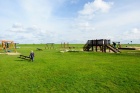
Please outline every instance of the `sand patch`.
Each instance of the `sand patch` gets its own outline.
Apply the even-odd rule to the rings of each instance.
[[[14,53],[5,53],[8,55],[20,55],[20,53],[16,53],[18,52]]]
[[[21,54],[17,52],[15,53],[0,53],[1,54],[13,55],[19,55]]]
[[[131,46],[125,48],[135,48],[136,50],[140,50],[140,47],[135,47],[137,46],[129,47]]]

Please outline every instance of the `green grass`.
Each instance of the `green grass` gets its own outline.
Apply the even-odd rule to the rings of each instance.
[[[60,45],[55,45],[55,49],[46,49],[45,51],[45,47],[43,44],[35,45],[34,44],[28,45],[24,44],[26,45],[20,45],[21,49],[16,50],[24,55],[29,55],[30,51],[30,50],[34,50],[35,54],[35,58],[34,62],[30,62],[26,60],[22,60],[16,57],[18,57],[19,56],[1,55],[0,56],[0,93],[139,93],[140,91],[140,51],[122,51],[122,53],[114,54],[116,53],[112,53],[80,52],[67,52],[63,53],[59,52],[60,48],[59,50]],[[77,50],[81,50],[79,49],[84,45],[72,45],[77,47]],[[44,50],[42,51],[36,51],[36,48],[41,48]]]

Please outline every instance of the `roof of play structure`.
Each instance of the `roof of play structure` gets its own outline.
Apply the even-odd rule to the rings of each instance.
[[[11,40],[0,40],[2,42],[14,42]]]

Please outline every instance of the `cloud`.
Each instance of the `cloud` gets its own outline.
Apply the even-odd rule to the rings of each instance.
[[[20,43],[43,43],[52,42],[56,43],[67,42],[86,42],[86,40],[91,39],[100,39],[102,38],[109,39],[117,41],[134,39],[139,41],[140,43],[139,36],[139,31],[140,13],[138,3],[138,1],[136,5],[134,1],[127,2],[126,0],[121,2],[116,0],[117,1],[111,0],[114,2],[110,2],[110,0],[39,0],[19,0],[14,2],[8,1],[7,0],[5,4],[2,3],[1,7],[0,11],[1,15],[1,30],[0,34],[1,34],[0,38],[3,39],[7,39],[11,40],[11,39]],[[7,11],[3,11],[3,10],[3,9]],[[2,7],[3,4],[4,7]],[[9,3],[8,5],[6,4]],[[5,6],[10,6],[8,7]],[[8,8],[6,9],[3,8]]]
[[[94,21],[93,21],[96,16],[98,16],[98,13],[102,13],[103,14],[109,11],[111,7],[113,4],[113,2],[106,2],[102,0],[95,0],[91,2],[89,2],[84,5],[82,10],[78,11],[78,15],[76,19],[75,20],[75,24],[74,22],[75,28],[76,29],[83,32],[85,31],[91,33],[94,31],[95,31],[96,27],[95,29],[95,25]]]
[[[43,31],[42,30],[42,29],[35,25],[34,25],[27,27],[26,27],[20,23],[14,23],[11,28],[6,31],[9,31],[15,33],[23,33],[21,34],[26,33],[24,34],[28,33],[26,34],[32,33],[30,34],[36,33],[37,34]]]
[[[87,31],[85,32],[90,31],[96,30],[95,29],[92,25],[91,23],[87,22],[78,22],[74,27],[81,31]]]
[[[40,1],[36,0],[21,0],[20,3],[23,10],[30,22],[31,21],[32,23],[36,23],[37,25],[38,21],[40,23],[42,22],[43,24],[44,20],[47,21],[53,17],[54,17],[53,14],[54,11],[66,1],[67,0],[38,0]]]
[[[133,28],[132,30],[124,32],[123,35],[123,39],[126,40],[140,40],[140,29],[136,28]]]
[[[45,42],[46,39],[47,41],[46,37],[47,39],[46,35],[47,37],[46,31],[45,31],[42,29],[34,25],[27,27],[23,25],[20,23],[17,23],[13,24],[11,28],[5,31],[5,33],[3,33],[3,36],[5,36],[5,39],[10,40],[12,39],[13,41],[21,43],[38,43]]]
[[[15,23],[15,25],[14,23],[12,27],[15,28],[22,28],[22,24],[20,23]]]
[[[135,34],[139,34],[140,36],[140,29],[136,28],[132,29],[131,33]],[[139,38],[140,38],[140,37],[139,36]]]
[[[112,2],[106,2],[102,0],[94,0],[96,1],[86,3],[84,6],[84,9],[80,11],[79,12],[79,16],[82,17],[92,19],[97,12],[101,12],[104,13],[108,12],[113,4]]]
[[[22,24],[20,23],[15,23],[11,26],[13,27],[9,29],[6,31],[14,32],[18,33],[25,32],[25,30]]]
[[[40,22],[41,19],[48,19],[51,15],[52,11],[52,7],[48,4],[51,4],[45,0],[46,1],[42,0],[41,0],[38,2],[35,0],[22,0],[20,3],[24,13],[26,16],[28,20],[29,21],[33,23],[37,23],[36,24]]]

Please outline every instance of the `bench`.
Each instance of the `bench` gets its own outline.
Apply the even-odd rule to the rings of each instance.
[[[42,49],[38,48],[37,49],[37,50],[42,51]]]
[[[20,54],[19,58],[29,60],[31,60],[29,56],[21,55]]]

